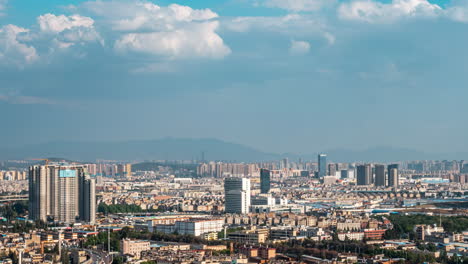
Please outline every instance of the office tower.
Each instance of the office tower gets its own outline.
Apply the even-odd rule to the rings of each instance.
[[[321,178],[327,174],[327,163],[326,158],[327,160],[327,155],[325,154],[319,154],[318,157],[318,177]]]
[[[261,193],[269,193],[270,189],[270,183],[271,175],[270,170],[265,169],[261,169],[260,172],[260,181]]]
[[[87,221],[95,218],[95,187],[94,180],[89,179],[86,171],[85,166],[65,163],[55,163],[50,165],[42,166],[37,165],[29,167],[29,198],[30,210],[29,219],[36,220],[47,221],[48,218],[58,221],[68,223],[74,223],[76,219]],[[89,203],[87,207],[82,208],[84,202]]]
[[[386,183],[385,166],[383,165],[375,165],[375,186],[384,186],[388,185]]]
[[[357,185],[370,185],[372,182],[372,168],[370,164],[367,164],[363,165],[358,165],[357,168]]]
[[[250,191],[250,180],[245,178],[226,178],[224,182],[225,196],[225,213],[232,213],[245,214],[249,212],[251,202]]]
[[[398,168],[398,164],[391,164],[390,166],[389,164],[387,168],[388,172],[388,186],[394,187],[398,187],[399,185],[399,177]]]
[[[337,166],[336,164],[330,163],[332,164],[328,164],[328,174],[326,175],[335,176],[336,176]]]

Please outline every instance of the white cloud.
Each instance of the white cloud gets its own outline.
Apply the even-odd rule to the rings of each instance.
[[[350,2],[341,4],[338,10],[338,15],[341,19],[348,20],[353,20],[367,22],[371,23],[375,22],[382,23],[392,22],[404,17],[431,17],[436,16],[443,11],[441,7],[435,4],[432,4],[426,0],[392,0],[392,2],[387,4],[375,1],[376,0],[357,0]]]
[[[334,35],[328,32],[325,32],[324,35],[325,39],[329,42],[327,43],[331,45],[335,44],[336,38]]]
[[[193,9],[188,6],[173,4],[166,6],[159,6],[147,1],[136,1],[120,0],[122,1],[103,2],[105,1],[88,2],[83,5],[84,9],[100,17],[100,21],[112,29],[117,36],[114,47],[120,54],[133,53],[139,53],[154,56],[160,58],[178,59],[183,58],[222,58],[231,53],[230,49],[216,32],[219,27],[218,15],[209,9]]]
[[[176,24],[210,20],[218,17],[217,14],[209,9],[193,9],[188,6],[184,6],[176,4],[172,4],[166,7],[162,7],[146,1],[123,1],[107,2],[98,1],[94,2],[88,2],[84,4],[85,8],[95,14],[103,18],[106,23],[110,24],[113,29],[123,31],[150,30],[171,30],[177,28]]]
[[[277,17],[239,17],[229,20],[224,20],[222,24],[224,30],[231,31],[239,33],[243,33],[255,31],[262,32],[272,32],[276,34],[278,33],[293,38],[299,38],[310,37],[314,38],[318,37],[324,39],[327,43],[331,45],[335,43],[335,36],[329,32],[329,25],[316,18],[315,16],[299,14],[288,14],[288,15]]]
[[[298,41],[292,40],[291,43],[289,51],[291,55],[302,55],[307,54],[310,50],[310,45],[308,42],[304,41]]]
[[[23,34],[27,34],[30,30],[13,25],[7,25],[0,28],[0,63],[6,66],[15,66],[21,68],[28,64],[35,62],[38,58],[38,56],[35,48],[26,44],[21,41],[20,36]]]
[[[180,58],[204,57],[211,58],[222,58],[232,52],[224,43],[222,38],[214,32],[218,26],[218,21],[212,21],[193,25],[168,32],[131,33],[123,35],[115,44],[115,49],[121,53],[134,52],[159,56],[168,57],[173,59]]]
[[[326,6],[332,5],[337,1],[333,0],[265,0],[263,4],[265,6],[270,7],[274,7],[283,9],[296,12],[301,11],[316,11]]]
[[[84,44],[92,42],[98,42],[102,45],[104,45],[104,41],[94,27],[94,21],[92,18],[78,15],[67,16],[63,15],[56,15],[48,13],[40,16],[36,19],[39,25],[40,31],[37,37],[48,38],[52,35],[52,41],[54,45],[50,48],[54,49],[56,48],[63,49],[69,48],[77,44]]]
[[[49,32],[54,33],[59,33],[65,30],[70,29],[77,27],[92,28],[94,23],[94,20],[88,17],[77,15],[68,16],[62,15],[57,16],[49,13],[39,16],[37,20],[41,31]]]
[[[464,0],[462,1],[457,1],[453,2],[451,6],[446,9],[446,13],[448,17],[456,21],[464,23],[468,23],[468,2]]]
[[[326,25],[311,17],[297,14],[288,14],[288,15],[276,17],[264,17],[260,16],[244,17],[237,17],[231,20],[224,21],[223,26],[230,31],[239,32],[247,32],[256,30],[261,31],[268,31],[284,33],[289,33],[320,32]]]

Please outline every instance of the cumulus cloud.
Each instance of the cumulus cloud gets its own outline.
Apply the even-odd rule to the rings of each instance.
[[[150,2],[142,1],[117,1],[109,2],[98,1],[94,2],[88,2],[84,4],[85,9],[103,18],[105,22],[111,25],[112,29],[123,31],[150,30],[171,30],[176,29],[178,24],[210,20],[218,17],[217,14],[209,9],[192,9],[191,7],[176,4],[172,4],[166,7],[157,5]]]
[[[39,26],[40,31],[37,36],[40,37],[50,38],[52,35],[53,48],[68,48],[77,44],[83,44],[91,42],[98,42],[104,45],[104,41],[94,27],[94,21],[92,18],[78,15],[64,16],[66,15],[55,15],[50,13],[42,15],[37,18],[37,22]]]
[[[67,29],[71,29],[75,27],[80,27],[89,28],[93,27],[94,20],[88,17],[77,15],[68,16],[62,15],[56,15],[48,13],[43,15],[39,16],[37,20],[41,31],[56,33],[62,32]]]
[[[15,66],[21,68],[27,65],[32,63],[38,59],[38,56],[35,48],[21,41],[21,36],[28,33],[30,30],[13,25],[7,25],[0,28],[0,63],[5,66]]]
[[[121,54],[134,53],[139,53],[154,56],[158,58],[180,59],[187,58],[205,58],[214,59],[223,58],[232,52],[216,32],[219,26],[218,15],[209,9],[193,9],[188,6],[173,4],[166,6],[159,6],[147,1],[128,1],[124,0],[108,2],[98,1],[85,3],[82,7],[95,15],[100,17],[102,22],[110,27],[118,36],[114,44],[114,49]]]
[[[289,51],[291,55],[302,55],[307,54],[310,50],[310,46],[309,42],[305,41],[298,41],[292,40],[291,43]]]
[[[407,17],[427,17],[436,16],[443,11],[441,7],[435,4],[432,4],[426,0],[394,0],[390,3],[383,3],[372,0],[357,0],[341,4],[338,10],[338,15],[341,19],[348,20],[353,20],[372,23],[375,22],[393,22],[400,18]]]
[[[199,24],[196,24],[186,28],[181,28],[174,31],[166,32],[134,33],[126,34],[116,41],[115,46],[116,50],[123,53],[130,52],[144,53],[159,56],[167,56],[173,58],[185,58],[198,57],[221,58],[227,55],[232,51],[224,44],[223,39],[214,32],[218,26],[218,22],[214,21]]]
[[[326,6],[330,6],[336,2],[335,0],[265,0],[264,2],[263,0],[263,5],[267,7],[274,7],[296,12],[301,11],[315,11],[320,9]]]

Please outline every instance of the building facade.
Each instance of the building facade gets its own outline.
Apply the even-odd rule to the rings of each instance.
[[[376,164],[375,167],[375,186],[385,186],[387,185],[386,176],[385,166],[384,165],[380,165]]]
[[[224,182],[225,200],[225,213],[234,213],[245,214],[249,212],[251,203],[250,186],[250,180],[246,178],[226,178]]]
[[[318,177],[320,178],[324,177],[327,173],[327,155],[325,154],[319,154],[318,157]]]
[[[263,193],[265,194],[270,192],[271,186],[271,175],[270,170],[265,169],[261,169],[260,172],[260,181],[261,193]]]
[[[357,185],[368,185],[372,184],[372,167],[370,164],[367,164],[363,165],[358,165],[357,168]]]
[[[399,185],[399,179],[398,164],[391,164],[390,166],[389,164],[387,168],[388,172],[388,186],[394,187],[398,187]]]
[[[90,179],[84,166],[65,163],[58,163],[42,166],[37,165],[29,167],[29,202],[30,206],[29,219],[36,220],[47,221],[48,219],[61,222],[70,223],[74,223],[76,219],[88,222],[94,222],[96,205],[95,192],[95,187],[94,180]]]

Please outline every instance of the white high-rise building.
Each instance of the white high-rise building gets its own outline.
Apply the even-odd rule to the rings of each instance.
[[[49,219],[67,223],[74,223],[77,219],[86,222],[94,222],[96,210],[95,186],[94,179],[90,178],[86,170],[85,166],[81,165],[64,163],[54,163],[43,166],[38,165],[29,167],[29,203],[30,207],[29,216],[30,220],[40,220],[45,222]]]
[[[226,178],[224,182],[225,196],[225,213],[232,213],[245,214],[249,212],[251,203],[250,184],[250,180],[246,178]]]

